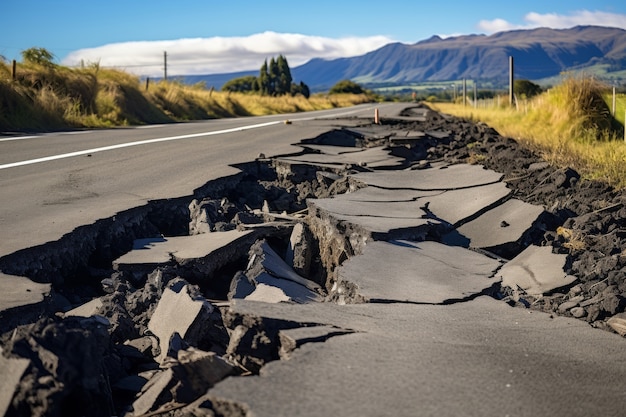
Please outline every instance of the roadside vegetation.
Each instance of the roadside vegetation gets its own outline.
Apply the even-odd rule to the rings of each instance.
[[[119,70],[101,68],[96,62],[78,68],[69,68],[54,64],[52,55],[44,48],[32,48],[24,51],[14,74],[11,65],[0,58],[0,131],[38,131],[71,128],[94,128],[287,113],[345,107],[381,99],[350,80],[341,80],[325,94],[311,94],[305,83],[293,83],[287,61],[282,56],[263,63],[258,76],[235,79],[225,85],[222,92],[207,88],[204,84],[188,85],[176,80],[152,82]],[[440,90],[446,97],[411,94],[403,99],[426,101],[434,110],[485,123],[505,136],[514,138],[526,146],[540,153],[548,161],[556,165],[573,167],[587,178],[603,180],[619,188],[626,188],[626,143],[624,139],[624,115],[626,111],[626,94],[617,95],[615,118],[612,114],[612,95],[609,87],[588,76],[564,77],[557,86],[544,91],[538,86],[525,80],[517,80],[515,86],[516,106],[508,106],[508,97],[487,91],[479,91],[477,103],[464,103],[455,91]]]
[[[617,95],[615,117],[612,114],[612,91],[608,86],[597,81],[590,77],[565,77],[560,84],[544,92],[534,91],[535,94],[516,94],[517,100],[513,107],[509,106],[508,96],[464,104],[459,100],[455,103],[433,102],[429,104],[434,110],[476,121],[483,122],[498,131],[501,135],[514,138],[524,145],[540,153],[547,161],[556,165],[573,167],[586,178],[603,180],[618,188],[626,188],[626,143],[624,139],[624,113],[626,109],[626,95],[622,94]]]
[[[337,108],[373,101],[375,96],[365,93],[309,94],[308,88],[304,83],[296,84],[292,83],[287,62],[283,57],[264,64],[267,77],[260,85],[261,89],[255,92],[243,91],[217,91],[202,84],[187,85],[175,80],[152,82],[119,70],[101,68],[97,62],[85,65],[80,68],[70,68],[54,64],[52,55],[44,48],[32,48],[22,52],[22,61],[17,64],[14,78],[12,65],[0,59],[0,131],[26,130],[33,131],[72,128],[92,128],[122,126],[244,116],[255,116]],[[270,78],[270,73],[279,77]]]

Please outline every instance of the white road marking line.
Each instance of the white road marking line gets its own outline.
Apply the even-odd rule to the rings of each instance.
[[[259,128],[283,123],[279,121],[274,121],[258,124],[238,127],[229,129],[192,134],[152,139],[115,145],[96,148],[56,155],[0,165],[0,170],[10,168],[39,163],[96,153],[106,151],[154,143],[207,136],[229,133]]]
[[[1,138],[0,141],[0,142],[11,141],[21,140],[41,137],[43,136],[20,136],[16,137]]]
[[[152,139],[102,147],[73,152],[11,163],[0,165],[0,170],[27,165],[79,156],[128,147],[154,143],[214,135],[247,130],[269,126],[284,123],[284,121],[272,121],[258,124],[216,131],[193,134]],[[332,117],[338,117],[365,111],[364,109],[357,109],[333,114],[328,116],[298,117],[289,120],[293,121],[306,121],[323,118]],[[40,138],[45,136],[24,136],[19,137],[0,139],[0,142],[5,141],[18,140],[34,138]],[[142,128],[150,128],[146,126]]]

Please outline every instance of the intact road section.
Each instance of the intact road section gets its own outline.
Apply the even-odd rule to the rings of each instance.
[[[379,107],[381,114],[397,111],[400,105],[365,104],[353,107],[325,111],[258,117],[211,120],[207,121],[99,130],[72,131],[28,136],[0,136],[0,234],[0,257],[25,248],[56,240],[79,226],[89,224],[99,219],[110,217],[123,210],[143,205],[150,200],[172,198],[193,194],[193,190],[211,180],[239,172],[230,165],[252,161],[262,152],[268,156],[294,152],[291,144],[306,138],[311,138],[327,130],[334,117],[374,115],[374,108]],[[315,120],[324,118],[324,124]]]

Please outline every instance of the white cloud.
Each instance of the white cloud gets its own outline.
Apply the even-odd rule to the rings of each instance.
[[[129,42],[109,44],[100,47],[77,50],[67,55],[61,64],[69,66],[77,66],[83,63],[98,63],[103,67],[117,67],[136,74],[162,77],[164,64],[164,51],[167,51],[168,75],[176,75],[226,73],[259,69],[264,60],[280,54],[286,57],[292,68],[302,64],[313,58],[322,58],[329,59],[361,55],[394,41],[386,36],[352,37],[336,39],[323,37],[271,32],[266,32],[243,37],[227,37],[195,38],[174,40]]]
[[[529,13],[524,16],[525,24],[515,24],[502,19],[486,20],[481,20],[478,24],[478,28],[488,33],[493,33],[503,31],[521,29],[530,29],[540,27],[547,27],[557,29],[568,28],[580,25],[590,25],[616,27],[626,29],[626,15],[597,11],[579,10],[567,15],[563,15],[551,13],[545,14],[541,14],[533,12]]]

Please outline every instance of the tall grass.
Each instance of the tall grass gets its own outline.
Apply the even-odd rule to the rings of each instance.
[[[559,166],[570,166],[577,170],[586,178],[603,180],[619,188],[626,188],[626,144],[624,140],[624,127],[611,116],[610,108],[606,100],[608,87],[588,77],[573,78],[569,77],[563,80],[561,84],[529,100],[519,102],[517,106],[512,108],[507,105],[485,107],[443,103],[434,103],[428,104],[436,110],[488,124],[504,136],[515,138],[519,142],[540,153],[547,161]],[[502,104],[508,102],[502,98]]]
[[[205,89],[203,85],[186,85],[176,81],[161,81],[157,83],[145,83],[137,77],[122,71],[101,68],[97,65],[74,69],[58,66],[43,66],[22,63],[18,65],[17,76],[13,81],[9,65],[0,61],[0,130],[40,130],[73,127],[105,127],[242,116],[275,114],[349,106],[372,100],[370,96],[360,95],[327,96],[315,95],[307,99],[301,96],[265,97],[254,95],[219,92]]]

